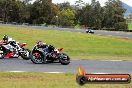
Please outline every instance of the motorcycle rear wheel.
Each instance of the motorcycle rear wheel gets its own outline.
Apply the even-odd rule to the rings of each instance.
[[[32,54],[31,61],[36,64],[40,64],[45,63],[45,56],[40,52],[33,52]]]

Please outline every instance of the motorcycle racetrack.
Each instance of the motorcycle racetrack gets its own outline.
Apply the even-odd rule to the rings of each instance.
[[[68,65],[62,65],[59,63],[40,64],[34,64],[29,60],[24,60],[20,58],[10,58],[8,59],[0,59],[0,71],[3,72],[37,72],[54,73],[74,73],[72,74],[76,73],[78,67],[81,66],[87,71],[85,72],[92,73],[123,73],[123,74],[127,73],[132,74],[132,61],[109,61],[103,60],[105,61],[93,60],[71,60],[71,63]]]
[[[29,60],[24,60],[20,58],[18,58],[0,59],[0,71],[3,72],[39,72],[58,73],[76,73],[77,67],[82,66],[89,73],[132,73],[132,64],[131,57],[132,49],[131,44],[132,46],[131,38],[131,34],[127,33],[119,33],[101,31],[95,31],[95,34],[95,35],[94,35],[84,34],[85,31],[64,29],[59,28],[51,30],[34,30],[38,28],[37,27],[30,27],[30,29],[28,29],[24,30],[26,29],[22,27],[1,27],[1,31],[3,29],[1,32],[1,37],[6,33],[11,36],[17,40],[21,42],[25,42],[28,44],[28,48],[32,49],[32,48],[37,40],[40,40],[45,41],[56,46],[57,47],[63,47],[65,52],[71,57],[71,63],[68,65],[61,65],[60,63],[40,64],[34,64]],[[96,34],[106,35],[108,34],[109,35],[110,33],[114,36],[118,35],[123,37],[116,37],[118,38],[112,37],[100,36],[96,35]],[[40,27],[37,29],[46,29],[41,27]],[[61,30],[62,32],[59,32],[55,30]],[[79,58],[80,59],[74,58],[74,57],[74,56]],[[64,31],[71,31],[69,32],[63,32]],[[27,26],[23,26],[27,28],[29,27]],[[73,32],[78,32],[74,34]],[[81,60],[81,59],[85,59],[86,60]],[[31,28],[33,29],[32,31]]]

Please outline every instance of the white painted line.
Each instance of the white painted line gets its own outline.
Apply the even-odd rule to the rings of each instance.
[[[65,72],[43,72],[45,73],[56,74],[60,74]]]
[[[8,72],[12,72],[16,73],[27,72],[25,71],[6,71]]]
[[[116,62],[120,61],[124,61],[122,60],[100,60],[103,61],[118,61]]]

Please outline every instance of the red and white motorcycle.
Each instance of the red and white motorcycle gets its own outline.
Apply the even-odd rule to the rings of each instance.
[[[7,58],[18,58],[20,56],[25,60],[29,60],[30,59],[30,55],[31,51],[29,49],[25,49],[24,46],[28,45],[25,43],[19,43],[15,41],[13,41],[8,43],[2,42],[0,42],[0,59]],[[15,43],[15,47],[12,46],[12,43]]]

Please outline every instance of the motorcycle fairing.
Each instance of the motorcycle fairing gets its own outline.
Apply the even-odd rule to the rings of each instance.
[[[7,43],[1,42],[0,41],[0,45],[3,45]]]
[[[26,43],[21,43],[23,44],[19,44],[21,48],[22,47],[23,47],[27,45]]]
[[[15,54],[13,53],[10,53],[6,54],[7,55],[3,58],[9,58],[14,57]]]

